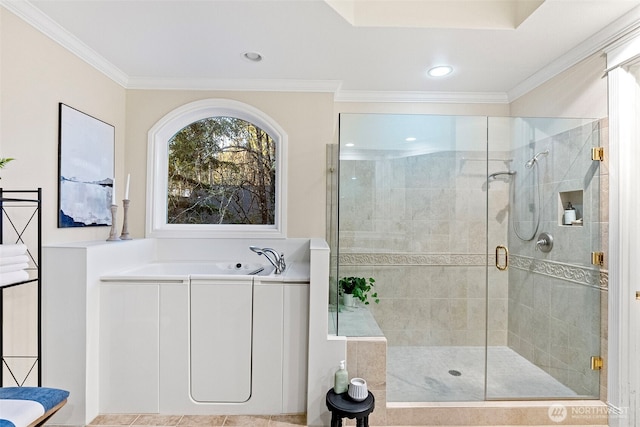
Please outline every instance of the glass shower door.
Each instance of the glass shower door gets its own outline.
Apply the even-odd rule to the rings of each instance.
[[[600,267],[591,264],[591,252],[601,251],[600,220],[600,162],[592,160],[592,148],[599,146],[599,125],[597,121],[577,119],[547,119],[489,118],[489,143],[487,183],[488,277],[487,298],[486,399],[598,398],[599,394],[599,371],[591,368],[600,355]]]
[[[348,305],[336,297],[337,334],[351,336],[385,336],[387,341],[387,400],[393,402],[484,401],[486,325],[486,193],[487,117],[377,114],[340,114],[340,130],[337,277],[374,277],[379,303]],[[341,294],[336,286],[334,295]]]
[[[600,163],[591,159],[591,148],[599,145],[599,122],[579,119],[540,119],[378,114],[341,114],[335,205],[337,231],[332,260],[331,321],[338,335],[367,337],[384,336],[387,341],[387,402],[475,401],[505,399],[598,398],[600,372],[590,368],[600,354],[600,281],[603,276],[599,266],[591,265],[591,252],[601,251],[600,186]],[[378,302],[344,304],[337,279],[348,277],[374,278]]]

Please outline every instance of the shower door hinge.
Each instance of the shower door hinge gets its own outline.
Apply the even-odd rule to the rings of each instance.
[[[601,370],[603,367],[603,361],[602,357],[598,356],[592,356],[591,359],[591,369],[594,370]]]
[[[602,147],[593,147],[591,151],[592,153],[592,160],[597,161],[604,161],[604,148]]]
[[[594,265],[604,266],[604,252],[592,252],[591,255],[591,263]]]

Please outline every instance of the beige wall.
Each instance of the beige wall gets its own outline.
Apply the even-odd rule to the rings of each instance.
[[[61,102],[115,126],[115,154],[116,178],[122,182],[125,138],[125,89],[5,9],[0,7],[0,139],[0,156],[17,158],[1,172],[0,186],[7,189],[28,189],[43,188],[43,243],[105,239],[110,235],[108,227],[97,227],[66,229],[57,229],[58,135],[58,103]]]
[[[607,117],[607,79],[603,77],[606,66],[606,58],[600,53],[596,53],[514,101],[511,104],[510,115],[516,117],[550,117],[591,118],[598,119]]]
[[[223,98],[236,100],[250,105],[262,111],[276,121],[288,135],[288,189],[287,236],[292,238],[299,237],[325,237],[325,146],[333,141],[333,95],[325,93],[225,92],[203,91],[130,90],[127,95],[127,121],[125,170],[131,173],[131,230],[134,237],[144,237],[147,140],[147,134],[150,128],[167,113],[187,103],[206,98]]]

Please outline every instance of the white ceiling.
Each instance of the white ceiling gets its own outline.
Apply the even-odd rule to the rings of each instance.
[[[3,5],[75,52],[124,86],[132,88],[173,88],[337,91],[337,96],[363,98],[388,94],[419,98],[423,94],[479,94],[483,100],[511,101],[552,75],[599,49],[616,38],[621,30],[640,23],[639,0],[545,0],[515,29],[475,29],[455,28],[455,14],[450,14],[450,28],[386,27],[353,26],[327,2],[319,0],[1,0]],[[439,64],[451,64],[456,71],[443,79],[426,78],[426,69]],[[421,4],[420,14],[425,14],[430,4],[444,3],[436,0],[409,0],[394,4]],[[257,64],[242,57],[247,51],[257,51],[265,58]],[[334,4],[344,0],[330,0]]]

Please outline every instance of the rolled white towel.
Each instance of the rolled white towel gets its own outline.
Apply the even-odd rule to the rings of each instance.
[[[27,255],[17,255],[19,256],[6,257],[0,258],[0,266],[8,265],[13,264],[17,264],[28,263],[29,259]]]
[[[28,263],[21,263],[17,264],[14,264],[0,265],[0,274],[8,273],[27,269],[29,267]]]
[[[0,273],[0,287],[1,287],[21,282],[25,281],[29,279],[29,275],[27,271],[23,270],[18,270],[20,271],[15,271],[7,273]]]
[[[27,249],[26,245],[22,244],[0,244],[0,258],[10,257],[25,254]]]

